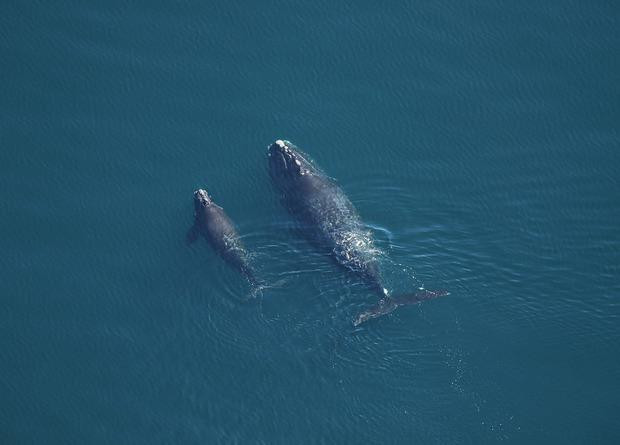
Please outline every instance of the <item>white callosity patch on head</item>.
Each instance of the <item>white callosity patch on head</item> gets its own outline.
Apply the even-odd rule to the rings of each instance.
[[[287,147],[286,146],[285,142],[282,140],[279,139],[274,142],[279,146],[283,148]]]
[[[204,205],[210,205],[212,202],[211,198],[208,194],[206,190],[202,189],[199,189],[194,192],[194,199],[198,202],[202,203]]]

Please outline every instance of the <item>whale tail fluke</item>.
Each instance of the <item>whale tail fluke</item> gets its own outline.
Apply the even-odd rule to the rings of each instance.
[[[358,326],[363,323],[370,320],[390,313],[399,307],[405,305],[411,305],[419,303],[423,301],[449,295],[449,291],[443,290],[432,291],[426,290],[422,290],[414,293],[401,295],[393,297],[386,297],[381,299],[377,305],[357,315],[353,322],[353,326]]]

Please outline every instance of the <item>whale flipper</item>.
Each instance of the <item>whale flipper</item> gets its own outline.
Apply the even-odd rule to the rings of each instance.
[[[200,229],[198,225],[199,224],[194,223],[190,228],[187,233],[186,236],[186,245],[190,245],[195,242],[198,238],[200,234]]]

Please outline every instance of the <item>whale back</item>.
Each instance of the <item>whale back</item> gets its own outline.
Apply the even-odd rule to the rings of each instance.
[[[282,195],[283,204],[302,226],[310,240],[327,248],[336,261],[347,268],[359,274],[374,288],[382,294],[386,293],[381,284],[377,255],[378,251],[375,247],[371,232],[365,228],[354,205],[336,182],[325,174],[307,154],[301,154],[293,144],[282,147],[276,143],[270,149],[270,170],[272,178]]]

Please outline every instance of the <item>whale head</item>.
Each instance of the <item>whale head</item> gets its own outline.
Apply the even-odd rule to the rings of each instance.
[[[214,203],[211,198],[208,194],[206,190],[202,189],[199,189],[194,192],[194,202],[195,210],[197,211],[202,208],[208,207]]]
[[[306,155],[302,154],[295,145],[288,141],[279,139],[269,146],[268,152],[270,172],[272,179],[281,185],[298,180],[304,176],[316,173],[316,169]]]

